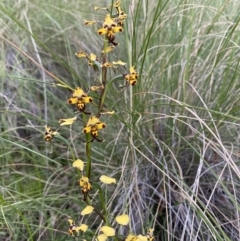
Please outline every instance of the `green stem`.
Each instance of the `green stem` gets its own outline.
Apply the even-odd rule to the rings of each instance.
[[[98,119],[100,116],[102,111],[103,105],[105,99],[106,93],[107,76],[107,69],[106,67],[102,67],[102,82],[103,88],[100,95],[99,103],[98,108],[98,112],[96,116]],[[107,61],[107,57],[105,53],[103,55],[102,61],[102,65],[104,65]],[[108,45],[107,43],[107,39],[105,36],[105,40],[103,48],[104,50],[106,49]]]
[[[86,136],[86,154],[87,160],[86,171],[86,175],[89,179],[90,181],[91,173],[91,137],[90,133],[87,133]],[[85,115],[83,112],[83,119],[84,123],[87,123],[86,113]]]
[[[86,148],[87,163],[86,170],[86,174],[90,181],[91,175],[91,136],[89,132],[87,135],[86,133],[86,141],[87,139]]]
[[[103,221],[104,221],[106,225],[109,225],[108,214],[106,204],[106,202],[103,191],[101,187],[98,183],[94,183],[94,186],[97,190],[98,188],[99,194],[99,199],[101,204],[102,212],[101,217]]]
[[[106,218],[102,215],[100,211],[98,211],[94,206],[94,210],[101,219],[106,223]],[[92,203],[88,195],[86,198],[86,201],[87,205],[91,205],[92,207]]]

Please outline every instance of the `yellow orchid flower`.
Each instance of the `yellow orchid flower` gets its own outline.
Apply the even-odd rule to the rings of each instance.
[[[44,137],[45,141],[50,142],[55,135],[59,135],[59,133],[55,131],[52,130],[49,126],[45,126],[45,136]]]
[[[101,122],[96,116],[91,116],[93,117],[90,117],[87,123],[85,129],[84,127],[83,132],[87,134],[87,133],[91,133],[92,137],[98,140],[98,141],[102,141],[97,138],[98,136],[98,131],[106,127],[105,123]]]
[[[72,219],[68,219],[68,221],[70,225],[68,231],[69,235],[73,236],[74,234],[74,232],[76,228],[75,223]]]
[[[131,66],[130,69],[130,73],[125,75],[124,77],[129,84],[133,86],[134,85],[137,83],[138,74],[137,73],[135,69],[134,70],[134,66]]]
[[[89,62],[88,63],[89,66],[93,66],[94,62],[97,61],[98,61],[98,59],[96,55],[92,53],[90,53],[90,56],[88,58]]]
[[[80,226],[76,226],[74,221],[72,219],[68,219],[68,221],[70,225],[68,231],[68,233],[72,236],[74,236],[75,233],[74,232],[78,233],[80,231],[86,232],[86,231],[88,228],[89,227],[85,224],[81,224]]]
[[[79,183],[80,187],[82,187],[82,192],[85,193],[86,193],[92,189],[92,186],[90,182],[89,183],[89,178],[84,176],[82,176],[78,183]]]
[[[76,104],[79,111],[83,112],[87,114],[90,114],[84,111],[85,109],[85,104],[90,103],[93,101],[92,97],[90,97],[79,87],[77,87],[74,91],[72,95],[68,100],[69,105],[70,104],[74,104],[72,105]]]
[[[114,45],[116,45],[118,44],[114,42],[115,37],[115,33],[122,32],[123,30],[124,29],[120,26],[117,26],[117,24],[110,16],[110,14],[107,14],[105,18],[105,20],[102,25],[103,27],[98,30],[98,34],[101,35],[105,35],[107,34],[108,41]]]

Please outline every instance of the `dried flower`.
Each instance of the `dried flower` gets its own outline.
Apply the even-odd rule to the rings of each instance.
[[[69,125],[73,124],[74,121],[77,120],[77,116],[75,116],[75,117],[67,119],[61,119],[59,120],[60,126]]]

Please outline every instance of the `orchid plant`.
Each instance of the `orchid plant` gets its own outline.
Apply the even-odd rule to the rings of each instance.
[[[81,216],[88,215],[95,211],[104,224],[98,231],[94,230],[96,240],[100,241],[104,241],[111,237],[115,237],[115,240],[123,240],[113,227],[112,221],[125,226],[129,224],[130,220],[129,216],[125,213],[118,216],[113,221],[110,217],[109,213],[98,209],[92,200],[90,194],[93,189],[91,175],[92,171],[91,152],[91,146],[93,141],[102,142],[103,140],[99,138],[99,132],[108,126],[101,120],[101,114],[114,114],[114,111],[106,111],[103,107],[106,94],[107,96],[108,84],[112,81],[108,81],[108,70],[112,68],[121,71],[119,67],[124,68],[125,72],[122,76],[122,79],[125,79],[126,83],[125,87],[133,86],[137,83],[138,75],[134,66],[130,66],[127,72],[126,64],[120,60],[116,61],[108,62],[109,57],[108,55],[117,48],[116,35],[124,31],[124,22],[127,18],[127,14],[121,9],[121,1],[117,1],[105,8],[95,7],[95,10],[102,10],[107,12],[103,21],[91,20],[92,21],[85,20],[85,25],[87,26],[97,24],[101,26],[97,31],[98,35],[103,37],[104,44],[101,50],[102,55],[101,62],[95,53],[87,53],[82,47],[79,52],[75,53],[76,57],[81,58],[86,58],[89,66],[99,71],[99,76],[100,84],[97,86],[91,86],[88,93],[78,86],[72,89],[71,88],[72,93],[68,100],[68,104],[75,106],[77,111],[74,117],[66,119],[60,119],[59,122],[60,126],[54,132],[50,126],[45,126],[45,140],[50,143],[54,137],[61,135],[59,131],[62,126],[73,124],[81,119],[85,124],[82,129],[82,131],[86,136],[86,169],[84,163],[81,159],[73,160],[72,166],[80,171],[80,176],[78,182],[82,197],[86,204],[86,207],[81,211]],[[85,223],[77,224],[75,222],[76,218],[68,218],[69,225],[68,234],[77,237],[82,233],[86,232],[90,227]],[[153,229],[149,229],[145,235],[139,234],[134,234],[129,231],[129,234],[123,239],[127,241],[149,241],[153,240]],[[117,183],[116,179],[105,175],[99,177],[99,181],[107,185],[113,185]],[[87,111],[87,105],[91,104],[97,108],[96,113],[92,114]],[[91,91],[98,91],[99,97],[97,104],[91,96]],[[101,209],[106,210],[106,206]],[[88,119],[86,117],[90,115]]]

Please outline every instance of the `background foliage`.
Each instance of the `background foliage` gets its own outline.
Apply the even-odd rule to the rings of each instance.
[[[95,143],[93,149],[93,159],[96,176],[106,172],[119,180],[116,188],[105,193],[109,201],[108,206],[114,216],[127,209],[131,217],[131,231],[145,233],[149,227],[154,227],[156,240],[240,240],[239,201],[239,113],[240,108],[239,67],[239,36],[240,4],[238,0],[215,0],[132,1],[122,0],[124,9],[128,16],[128,21],[124,29],[124,35],[120,39],[119,51],[112,57],[136,65],[140,78],[136,86],[119,93],[120,85],[124,85],[124,80],[113,83],[111,91],[111,95],[107,96],[106,106],[116,112],[116,117],[103,116],[107,126],[103,135],[105,143]],[[78,176],[71,167],[72,157],[64,142],[54,140],[53,149],[43,141],[44,125],[57,126],[58,119],[73,115],[73,109],[67,105],[69,91],[54,86],[59,78],[72,87],[80,86],[87,88],[95,82],[96,74],[88,68],[87,62],[75,58],[74,53],[79,51],[79,42],[87,51],[97,52],[102,43],[95,28],[84,27],[84,19],[101,19],[105,12],[93,11],[94,5],[105,6],[112,1],[64,1],[11,0],[0,2],[0,79],[0,108],[1,114],[0,153],[1,157],[0,232],[0,240],[73,240],[67,233],[67,217],[78,217],[83,203],[79,195],[79,188],[76,184]],[[81,158],[84,154],[84,139],[81,133],[82,127],[73,125],[69,136],[69,128],[65,128],[61,134],[73,145],[75,155]],[[98,228],[98,221],[90,218],[93,227]]]

